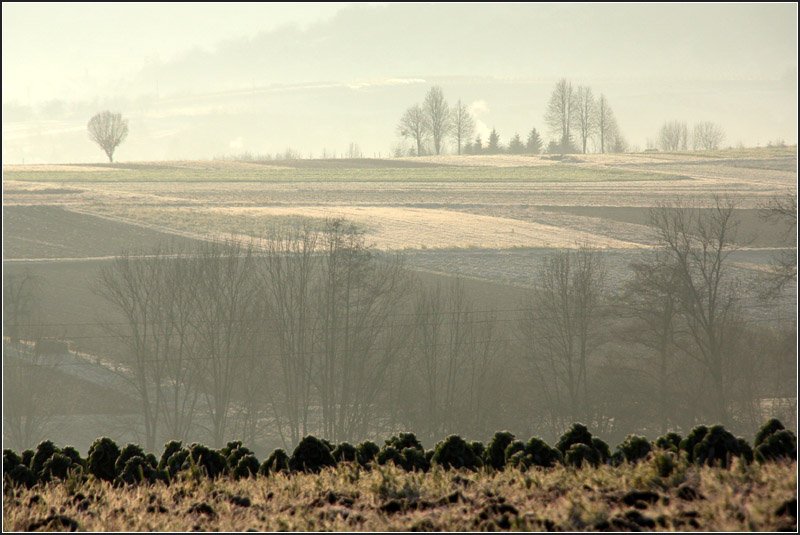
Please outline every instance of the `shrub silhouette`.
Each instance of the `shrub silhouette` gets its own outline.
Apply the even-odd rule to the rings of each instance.
[[[592,447],[592,435],[584,425],[579,423],[574,423],[570,429],[559,438],[556,447],[564,456],[573,444],[583,444],[589,447]]]
[[[329,441],[327,439],[321,438],[320,437],[319,441],[326,446],[327,449],[331,452],[335,449],[334,445]]]
[[[689,462],[694,462],[694,449],[696,445],[700,443],[708,432],[708,428],[702,424],[692,429],[692,431],[680,442],[680,449],[687,453],[687,458]]]
[[[529,466],[535,466],[547,468],[553,467],[558,463],[562,461],[562,457],[560,453],[557,449],[551,447],[541,439],[533,436],[525,445],[525,453],[528,458],[527,461]]]
[[[62,454],[66,456],[71,460],[74,465],[77,465],[85,468],[86,464],[85,460],[81,458],[80,453],[74,447],[70,446],[65,446],[61,451]]]
[[[22,458],[14,451],[10,449],[3,449],[3,456],[2,460],[3,468],[3,474],[4,476],[13,470],[13,469],[22,464]]]
[[[373,441],[365,441],[356,446],[357,462],[363,467],[367,467],[369,463],[376,459],[380,449]]]
[[[788,430],[783,429],[767,435],[755,449],[754,455],[756,460],[761,463],[783,460],[797,460],[797,443],[795,434]]]
[[[189,449],[189,459],[196,465],[202,468],[210,479],[214,479],[225,473],[228,468],[226,459],[220,452],[199,444],[192,444]],[[183,463],[185,468],[187,463]]]
[[[142,448],[138,445],[129,443],[123,447],[115,463],[115,474],[120,475],[123,471],[128,460],[134,457],[141,457],[144,461],[145,454]]]
[[[239,461],[243,458],[248,455],[253,455],[253,452],[244,446],[240,446],[228,451],[230,452],[225,456],[225,447],[220,453],[226,457],[227,464],[232,471],[234,471],[238,465]]]
[[[107,481],[113,481],[116,475],[115,468],[116,461],[120,454],[120,450],[114,441],[106,437],[102,437],[94,441],[90,447],[87,459],[88,468],[90,473],[99,479]]]
[[[424,448],[417,438],[414,433],[408,432],[404,432],[391,437],[385,441],[385,445],[394,447],[399,452],[407,448],[414,448],[424,452]]]
[[[511,455],[506,462],[506,466],[517,469],[522,470],[527,470],[531,465],[530,459],[528,455],[522,450],[518,450]]]
[[[576,442],[569,447],[565,456],[565,465],[572,466],[579,468],[585,465],[597,466],[601,463],[600,453],[593,447],[580,442]]]
[[[661,449],[666,450],[671,450],[677,452],[680,448],[682,437],[678,434],[674,432],[670,432],[657,438],[655,442],[655,446]]]
[[[182,442],[173,440],[166,443],[163,451],[157,466],[159,470],[166,470],[168,467],[168,461],[171,456],[175,453],[182,449]]]
[[[170,479],[175,477],[179,472],[183,470],[184,466],[188,466],[187,460],[190,453],[188,449],[184,448],[180,448],[172,453],[168,458],[162,470],[165,470]]]
[[[342,442],[336,446],[332,453],[333,457],[336,462],[355,462],[357,458],[357,452],[356,447],[351,444],[347,442]]]
[[[592,437],[591,445],[598,453],[601,463],[605,463],[609,460],[611,455],[609,446],[606,442],[596,437]]]
[[[403,469],[407,471],[416,471],[427,472],[430,467],[430,462],[425,455],[425,451],[417,448],[408,447],[401,451],[401,461]]]
[[[255,477],[258,473],[260,467],[257,458],[252,454],[247,454],[240,458],[236,466],[233,471],[233,474],[236,479],[242,479],[251,477]]]
[[[220,449],[220,452],[227,460],[233,451],[238,449],[242,447],[242,441],[231,441],[227,442],[226,446]]]
[[[485,452],[485,446],[482,442],[478,441],[470,441],[470,446],[476,456],[483,461],[484,456]]]
[[[18,486],[23,486],[29,489],[36,485],[37,481],[37,476],[31,469],[23,464],[19,464],[9,471],[7,475],[4,474],[4,478],[13,485]]]
[[[754,441],[754,447],[757,448],[771,435],[785,429],[784,425],[777,418],[771,418],[757,431]]]
[[[651,444],[645,437],[634,435],[629,435],[618,447],[622,460],[623,460],[629,463],[635,463],[646,458],[651,450]]]
[[[655,454],[653,462],[657,472],[660,477],[668,477],[674,470],[676,466],[676,452],[672,450],[666,450]]]
[[[41,475],[45,464],[54,454],[59,453],[59,449],[49,440],[44,440],[37,447],[30,466],[33,472],[38,475]]]
[[[310,435],[303,438],[294,450],[289,462],[289,465],[292,471],[318,472],[327,467],[335,466],[336,463],[331,453],[331,449],[322,440]]]
[[[36,453],[32,450],[28,449],[23,451],[21,455],[22,463],[22,464],[30,469],[32,461],[35,454]]]
[[[514,441],[515,437],[513,434],[507,431],[496,432],[488,444],[484,453],[484,457],[485,463],[496,470],[500,470],[505,466],[506,462],[505,452],[509,445]]]
[[[70,469],[77,468],[70,458],[60,453],[54,453],[44,464],[40,476],[41,481],[50,481],[55,479],[62,480],[66,479],[68,477]]]
[[[742,442],[725,429],[720,425],[716,425],[711,427],[703,437],[701,441],[695,445],[693,452],[693,462],[710,466],[718,465],[722,467],[728,467],[732,457],[740,457],[746,459],[747,451],[742,451]],[[750,447],[745,443],[748,451]]]
[[[391,462],[400,468],[402,465],[402,457],[400,452],[393,446],[387,445],[379,451],[377,455],[376,460],[379,465],[385,465]]]
[[[511,458],[514,455],[518,452],[524,452],[525,446],[524,442],[520,440],[514,440],[508,445],[504,453],[504,461],[506,465]]]
[[[128,457],[121,469],[118,477],[118,481],[125,484],[132,485],[143,483],[154,483],[157,478],[157,473],[155,468],[145,457],[138,455]]]
[[[277,473],[282,472],[286,473],[290,471],[289,464],[289,457],[285,451],[279,448],[273,451],[269,457],[263,462],[259,468],[259,474],[265,476],[271,473]]]
[[[444,440],[436,445],[432,459],[432,464],[437,464],[446,468],[464,468],[472,470],[479,468],[482,464],[480,460],[474,453],[468,444],[459,435],[450,435]]]

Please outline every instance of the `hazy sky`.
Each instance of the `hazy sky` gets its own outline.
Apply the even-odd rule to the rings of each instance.
[[[533,124],[543,129],[543,112],[552,83],[563,76],[607,95],[630,142],[643,146],[665,119],[714,120],[726,127],[729,143],[762,144],[779,137],[795,143],[797,127],[797,8],[795,4],[267,4],[20,4],[3,2],[3,153],[10,161],[67,161],[100,158],[85,138],[85,124],[95,109],[113,108],[130,117],[135,126],[119,155],[122,160],[212,156],[236,149],[273,153],[290,145],[304,153],[346,147],[351,140],[360,143],[366,153],[388,152],[397,141],[394,125],[404,109],[421,98],[432,83],[440,84],[451,101],[461,97],[478,110],[481,130],[497,127],[505,141],[516,131],[526,132]]]

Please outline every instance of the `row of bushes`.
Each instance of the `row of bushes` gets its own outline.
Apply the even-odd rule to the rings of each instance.
[[[147,454],[137,445],[129,444],[121,449],[109,438],[100,438],[93,443],[85,459],[72,447],[57,448],[51,441],[44,441],[34,450],[26,450],[20,455],[10,449],[3,452],[3,471],[5,484],[31,487],[38,483],[91,475],[98,479],[123,484],[169,482],[181,473],[193,473],[212,478],[226,476],[239,479],[274,473],[314,472],[343,463],[356,463],[364,468],[392,463],[408,471],[428,471],[434,464],[445,468],[477,470],[482,467],[495,470],[512,467],[524,470],[533,467],[549,468],[559,464],[576,467],[639,462],[651,456],[651,452],[661,451],[655,460],[660,472],[669,474],[676,458],[682,455],[691,463],[727,467],[735,456],[748,463],[756,461],[761,463],[785,459],[796,460],[796,437],[776,419],[767,422],[757,434],[752,448],[744,439],[735,437],[721,426],[697,426],[684,438],[675,433],[669,433],[652,442],[641,436],[631,435],[612,452],[605,442],[593,436],[583,424],[576,424],[560,438],[554,448],[535,436],[525,443],[506,431],[496,433],[488,443],[468,442],[456,435],[449,436],[430,450],[425,450],[413,433],[401,433],[386,440],[383,448],[368,440],[355,446],[345,442],[337,445],[312,436],[304,437],[290,456],[283,449],[277,449],[262,463],[240,442],[231,442],[218,451],[199,444],[184,445],[176,440],[167,443],[160,458]]]

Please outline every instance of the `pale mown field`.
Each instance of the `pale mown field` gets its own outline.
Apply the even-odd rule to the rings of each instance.
[[[225,235],[262,236],[267,230],[291,221],[347,217],[366,230],[368,242],[386,250],[569,247],[585,244],[606,248],[648,247],[653,241],[645,223],[648,207],[679,200],[689,205],[704,205],[716,195],[731,197],[741,209],[756,210],[774,197],[796,188],[796,147],[672,154],[574,155],[561,162],[548,156],[447,156],[389,160],[304,160],[273,163],[211,161],[31,166],[10,166],[3,169],[4,206],[53,206],[73,212],[193,238]],[[602,213],[575,213],[558,207],[637,208],[641,217],[625,220]],[[22,232],[36,233],[28,224]]]
[[[116,488],[93,479],[85,483],[69,482],[6,492],[3,510],[3,529],[14,531],[42,530],[121,531],[462,531],[796,531],[796,462],[746,466],[735,464],[730,470],[682,464],[670,476],[660,477],[651,462],[617,467],[536,469],[475,472],[435,469],[427,473],[407,472],[390,465],[367,470],[345,464],[318,474],[273,475],[238,481],[226,478],[213,481],[203,478],[175,483]]]

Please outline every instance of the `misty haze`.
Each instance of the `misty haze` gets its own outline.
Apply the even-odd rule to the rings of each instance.
[[[3,525],[11,530],[434,530],[796,530],[797,318],[797,6],[792,4],[413,4],[41,4],[3,3]]]

